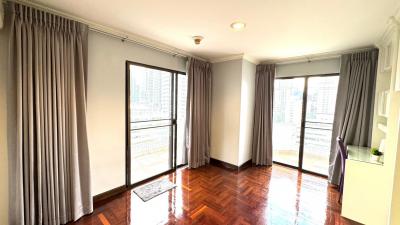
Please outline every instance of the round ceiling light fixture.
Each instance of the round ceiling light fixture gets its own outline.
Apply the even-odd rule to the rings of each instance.
[[[204,38],[203,36],[194,36],[192,37],[193,39],[195,44],[198,45],[199,45]]]
[[[243,22],[237,21],[235,22],[233,22],[230,26],[233,30],[238,31],[242,31],[246,26],[247,25]]]

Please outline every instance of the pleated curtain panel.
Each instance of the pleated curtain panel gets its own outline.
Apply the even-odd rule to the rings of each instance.
[[[186,149],[188,157],[188,164],[189,168],[196,168],[204,165],[210,163],[210,138],[211,126],[210,122],[211,106],[211,92],[212,84],[211,67],[210,63],[192,58],[190,58],[188,62],[188,69],[187,67],[188,82],[187,110],[185,136]]]
[[[14,225],[30,225],[45,224],[54,225],[67,223],[93,211],[90,181],[89,160],[86,121],[87,46],[88,27],[86,25],[15,3],[10,3],[11,15],[10,56],[10,74],[16,81],[15,85],[16,105],[16,149],[10,153],[11,160],[10,217],[10,223]]]
[[[345,144],[364,146],[370,146],[373,117],[375,84],[377,71],[378,49],[371,49],[373,50],[343,55],[341,57],[341,67],[333,126],[332,135],[331,151],[329,161],[329,181],[333,184],[338,184],[341,171],[341,162],[336,139],[338,136],[342,138]]]
[[[275,68],[275,64],[270,64],[266,65],[260,64],[262,65],[257,65],[256,71],[255,90],[255,98],[254,119],[253,126],[252,149],[252,162],[257,165],[265,165],[269,166],[272,165],[272,145],[273,111],[273,96],[274,90]]]

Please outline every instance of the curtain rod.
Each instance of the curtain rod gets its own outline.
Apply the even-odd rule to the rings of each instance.
[[[169,54],[174,57],[178,56],[179,57],[186,58],[191,57],[205,61],[209,61],[182,50],[148,38],[132,33],[123,31],[110,27],[96,23],[68,13],[57,10],[39,3],[34,2],[26,0],[0,0],[3,2],[13,2],[21,4],[41,10],[45,12],[53,14],[77,21],[87,25],[91,31],[111,37],[118,39],[124,42],[129,42],[145,47],[161,52]]]

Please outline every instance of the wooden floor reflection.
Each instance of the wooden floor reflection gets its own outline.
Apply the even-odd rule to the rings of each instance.
[[[297,170],[277,165],[271,167],[252,167],[237,173],[213,166],[208,166],[191,170],[184,168],[166,176],[173,182],[177,184],[177,188],[158,196],[147,202],[143,202],[133,192],[128,191],[118,196],[112,200],[96,208],[93,214],[84,217],[72,224],[79,225],[120,225],[137,224],[141,225],[162,224],[256,224],[289,225],[358,224],[345,219],[340,216],[340,206],[337,202],[338,196],[337,190],[329,186],[326,179],[317,176],[301,173]]]

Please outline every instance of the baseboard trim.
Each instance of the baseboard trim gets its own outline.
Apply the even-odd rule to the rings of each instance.
[[[240,166],[239,167],[239,171],[246,169],[250,167],[252,167],[253,163],[252,164],[252,159],[251,159],[247,161]]]
[[[171,170],[155,176],[145,180],[129,186],[123,185],[102,193],[93,196],[93,203],[95,208],[104,204],[114,199],[119,195],[133,188],[142,184],[166,175],[174,171],[172,170]],[[238,172],[247,169],[247,168],[252,166],[252,162],[253,161],[249,160],[240,166],[237,166],[217,159],[211,158],[210,159],[210,164],[222,168],[226,169],[230,171]]]
[[[125,185],[123,185],[118,187],[117,187],[108,191],[104,192],[94,196],[93,199],[93,203],[95,207],[103,204],[110,201],[111,200],[118,195],[121,194],[130,189],[131,188]]]
[[[178,166],[176,170],[174,169],[166,171],[162,173],[146,179],[131,185],[123,185],[97,195],[93,196],[93,203],[95,207],[100,206],[114,199],[121,194],[134,188],[143,184],[147,183],[174,172],[178,169],[187,166],[186,164]]]
[[[252,166],[252,162],[253,161],[249,160],[240,166],[237,166],[220,160],[212,158],[210,158],[210,164],[221,168],[226,169],[230,171],[233,171],[238,172],[243,170],[247,168]]]
[[[239,167],[235,165],[219,160],[218,159],[210,158],[210,164],[218,167],[233,171],[237,171]]]

